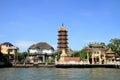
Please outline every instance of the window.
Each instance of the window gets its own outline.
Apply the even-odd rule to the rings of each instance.
[[[9,45],[6,45],[6,47],[9,47]]]
[[[8,50],[6,51],[8,52],[12,52],[14,50],[10,49]]]
[[[11,49],[8,51],[12,52],[14,50]]]

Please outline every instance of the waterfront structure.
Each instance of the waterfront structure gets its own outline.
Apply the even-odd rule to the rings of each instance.
[[[67,64],[71,64],[71,63],[75,64],[80,62],[80,57],[72,57],[68,56],[64,49],[63,49],[61,54],[60,57],[60,58],[57,64],[60,64],[58,63],[62,64],[67,63]]]
[[[67,57],[67,55],[65,51],[65,49],[63,49],[62,52],[61,56],[60,54],[60,58],[59,62],[65,62],[65,57]]]
[[[62,27],[58,30],[58,41],[57,45],[58,43],[57,47],[57,51],[62,51],[64,49],[66,53],[68,46],[68,44],[67,39],[68,41],[67,35],[68,37],[67,32],[68,32],[65,28],[63,24],[62,23]]]
[[[0,52],[4,55],[8,55],[8,58],[10,62],[13,62],[16,54],[17,54],[19,50],[20,49],[9,42],[5,42],[1,44],[0,45]]]
[[[89,46],[84,49],[87,51],[87,62],[91,64],[107,64],[112,63],[110,64],[114,63],[116,55],[115,56],[115,52],[114,52],[110,49],[108,49],[105,47],[99,44],[90,44]]]
[[[55,64],[65,64],[63,63],[71,64],[71,62],[74,63],[80,62],[80,57],[71,57],[71,53],[72,51],[68,46],[68,40],[67,35],[68,37],[67,32],[68,32],[64,26],[63,23],[62,25],[58,31],[58,41],[57,45],[58,43],[57,50],[57,51],[61,51],[62,53],[60,56],[60,58],[58,62]]]
[[[113,62],[113,60],[115,64],[116,59],[116,55],[114,51],[113,52],[111,48],[110,48],[106,50],[105,61],[107,62],[104,62],[108,64]]]
[[[35,62],[39,63],[43,63],[47,62],[48,58],[51,58],[53,56],[54,48],[52,46],[45,42],[39,42],[39,43],[31,45],[28,49],[28,55],[30,56],[28,56],[30,60],[30,63],[35,63]]]

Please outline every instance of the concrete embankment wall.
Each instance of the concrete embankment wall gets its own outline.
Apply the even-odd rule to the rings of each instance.
[[[59,64],[55,65],[55,67],[60,68],[120,68],[120,65],[110,64],[104,64],[106,65],[102,64],[103,65],[97,64]]]

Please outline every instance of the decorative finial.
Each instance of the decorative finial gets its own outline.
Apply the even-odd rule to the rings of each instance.
[[[63,22],[62,25],[63,26],[64,26]]]

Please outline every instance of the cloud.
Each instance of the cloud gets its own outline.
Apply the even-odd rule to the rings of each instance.
[[[19,47],[21,53],[21,51],[24,52],[22,51],[27,51],[27,49],[28,49],[30,45],[34,44],[35,43],[31,41],[19,40],[20,41],[16,41],[15,44],[14,42],[15,46]]]

